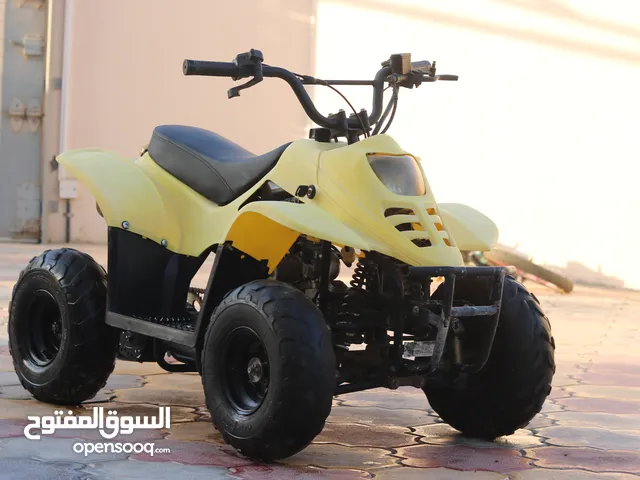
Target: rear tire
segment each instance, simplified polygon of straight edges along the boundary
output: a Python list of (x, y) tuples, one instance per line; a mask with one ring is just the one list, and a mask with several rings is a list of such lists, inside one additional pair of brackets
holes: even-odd
[[(430, 404), (445, 422), (468, 436), (489, 439), (511, 434), (516, 430), (525, 426), (541, 409), (551, 390), (552, 377), (555, 372), (554, 352), (555, 346), (549, 322), (541, 309), (537, 299), (511, 277), (505, 278), (500, 318), (491, 354), (483, 369), (470, 376), (467, 389), (426, 387), (424, 390)], [(474, 298), (474, 292), (467, 283), (461, 282), (456, 287), (456, 296), (472, 302), (482, 301)]]
[(88, 255), (72, 249), (48, 250), (32, 260), (22, 272), (14, 288), (9, 308), (9, 345), (15, 370), (24, 388), (40, 401), (63, 405), (75, 405), (94, 397), (105, 384), (114, 367), (118, 342), (118, 331), (105, 323), (105, 311), (107, 286), (105, 270)]
[(215, 426), (222, 434), (225, 441), (247, 457), (260, 460), (276, 460), (291, 456), (305, 448), (321, 431), (330, 412), (335, 385), (335, 360), (330, 333), (318, 308), (302, 293), (289, 285), (273, 280), (259, 280), (244, 285), (229, 294), (217, 308), (205, 336), (202, 355), (202, 378), (208, 407)]

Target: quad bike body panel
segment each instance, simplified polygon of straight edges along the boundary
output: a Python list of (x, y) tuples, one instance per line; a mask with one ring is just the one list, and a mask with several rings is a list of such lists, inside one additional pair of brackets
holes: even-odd
[[(426, 193), (420, 196), (403, 196), (393, 193), (376, 176), (367, 159), (367, 154), (408, 155), (389, 135), (377, 135), (351, 145), (344, 143), (324, 143), (306, 139), (296, 141), (288, 146), (273, 169), (247, 191), (224, 206), (217, 205), (182, 182), (158, 165), (148, 153), (133, 161), (106, 151), (94, 149), (75, 150), (59, 155), (59, 162), (94, 195), (108, 225), (114, 228), (123, 228), (164, 245), (172, 252), (193, 257), (199, 256), (212, 245), (231, 242), (241, 250), (259, 260), (267, 260), (272, 271), (298, 236), (303, 235), (366, 251), (377, 251), (414, 266), (459, 266), (463, 264), (459, 245), (484, 247), (492, 242), (497, 232), (492, 222), (474, 210), (460, 205), (448, 206), (443, 210), (437, 205), (425, 177)], [(268, 181), (289, 192), (294, 192), (302, 185), (315, 187), (314, 198), (300, 197), (300, 203), (252, 200), (252, 196)], [(400, 225), (411, 225), (409, 230), (401, 230)], [(270, 245), (264, 245), (264, 238), (269, 238)]]
[(454, 203), (440, 203), (439, 206), (440, 213), (445, 224), (455, 240), (458, 247), (462, 252), (477, 251), (489, 251), (495, 246), (498, 240), (498, 228), (492, 220), (480, 212), (466, 205)]

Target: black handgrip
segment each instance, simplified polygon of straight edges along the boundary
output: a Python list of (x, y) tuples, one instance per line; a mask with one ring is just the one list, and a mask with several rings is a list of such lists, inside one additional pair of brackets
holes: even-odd
[(458, 81), (458, 75), (444, 74), (440, 75), (437, 75), (437, 79), (440, 81)]
[(222, 77), (241, 78), (249, 76), (248, 69), (239, 67), (235, 64), (231, 62), (222, 62), (208, 61), (190, 60), (186, 59), (183, 64), (183, 74), (186, 75), (213, 76)]

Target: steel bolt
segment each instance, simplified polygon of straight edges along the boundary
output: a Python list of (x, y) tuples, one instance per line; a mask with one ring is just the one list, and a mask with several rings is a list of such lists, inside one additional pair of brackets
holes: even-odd
[(420, 312), (420, 309), (418, 305), (412, 307), (412, 314), (418, 316)]
[(163, 247), (167, 247), (168, 243), (166, 239), (162, 239), (161, 244)]
[(127, 230), (128, 228), (129, 230), (129, 226), (130, 226), (128, 221), (123, 221), (122, 224), (123, 229)]

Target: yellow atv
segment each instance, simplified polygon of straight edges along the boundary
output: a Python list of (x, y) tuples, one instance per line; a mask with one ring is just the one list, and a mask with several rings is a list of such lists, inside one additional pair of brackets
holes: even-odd
[[(535, 298), (511, 277), (511, 267), (464, 267), (462, 252), (490, 250), (497, 240), (497, 228), (486, 216), (462, 204), (436, 204), (420, 161), (385, 134), (396, 111), (399, 90), (438, 80), (457, 80), (457, 76), (436, 74), (435, 62), (412, 62), (409, 54), (392, 55), (372, 81), (325, 81), (263, 64), (262, 53), (254, 49), (229, 63), (185, 60), (183, 74), (252, 79), (228, 91), (230, 99), (269, 76), (288, 82), (310, 119), (318, 125), (309, 136), (258, 156), (214, 133), (190, 126), (158, 126), (146, 150), (136, 161), (97, 148), (63, 152), (57, 160), (93, 194), (108, 226), (108, 275), (90, 256), (71, 249), (50, 250), (33, 259), (19, 277), (11, 301), (9, 333), (15, 368), (23, 384), (38, 400), (59, 404), (77, 404), (93, 397), (112, 373), (116, 359), (157, 362), (168, 371), (199, 371), (213, 421), (228, 443), (250, 458), (279, 460), (302, 450), (320, 433), (331, 410), (332, 396), (374, 388), (420, 387), (443, 420), (465, 434), (489, 439), (508, 434), (527, 424), (540, 409), (550, 391), (554, 368), (554, 346), (548, 321)], [(360, 85), (373, 87), (373, 110), (323, 116), (314, 106), (303, 85)], [(192, 278), (212, 251), (216, 258), (205, 290), (191, 286)], [(340, 280), (341, 267), (354, 267), (349, 285)], [(391, 99), (383, 109), (384, 87), (391, 88)]]

